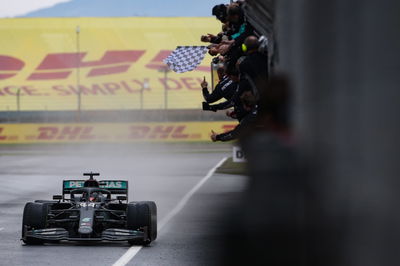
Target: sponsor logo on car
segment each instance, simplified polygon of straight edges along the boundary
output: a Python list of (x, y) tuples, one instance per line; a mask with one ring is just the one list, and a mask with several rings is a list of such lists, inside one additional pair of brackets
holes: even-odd
[(103, 188), (114, 189), (112, 188), (120, 189), (124, 189), (128, 188), (126, 186), (126, 182), (120, 181), (105, 181), (106, 184), (102, 185), (99, 186)]
[(67, 181), (66, 185), (64, 186), (67, 188), (82, 188), (84, 184), (84, 181)]

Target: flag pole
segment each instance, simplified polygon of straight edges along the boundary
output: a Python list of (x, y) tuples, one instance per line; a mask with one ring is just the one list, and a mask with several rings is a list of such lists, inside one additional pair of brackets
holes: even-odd
[(80, 28), (79, 24), (76, 28), (76, 48), (77, 52), (76, 59), (76, 65), (77, 69), (76, 73), (77, 91), (78, 89), (77, 96), (77, 108), (78, 110), (77, 119), (79, 123), (81, 119), (81, 94), (80, 77)]

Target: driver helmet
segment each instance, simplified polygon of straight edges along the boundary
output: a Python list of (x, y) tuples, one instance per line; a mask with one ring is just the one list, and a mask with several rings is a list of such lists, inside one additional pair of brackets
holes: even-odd
[(94, 192), (90, 195), (89, 200), (90, 202), (94, 202), (99, 201), (99, 194), (96, 192)]

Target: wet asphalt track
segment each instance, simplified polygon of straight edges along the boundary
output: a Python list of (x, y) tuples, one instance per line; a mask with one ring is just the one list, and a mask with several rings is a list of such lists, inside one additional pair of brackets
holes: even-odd
[[(130, 183), (129, 200), (154, 200), (158, 206), (158, 218), (160, 222), (194, 186), (223, 158), (230, 155), (230, 147), (225, 145), (216, 146), (210, 145), (128, 145), (108, 146), (99, 147), (89, 146), (54, 146), (30, 146), (20, 147), (16, 146), (0, 147), (0, 265), (112, 265), (131, 247), (124, 243), (101, 243), (95, 244), (73, 243), (39, 246), (23, 246), (20, 240), (22, 213), (25, 202), (37, 199), (51, 199), (53, 194), (61, 194), (61, 181), (66, 178), (79, 178), (83, 171), (99, 171), (103, 178), (128, 179)], [(159, 233), (158, 239), (149, 247), (143, 248), (127, 265), (211, 265), (218, 264), (220, 250), (223, 245), (222, 236), (224, 225), (221, 221), (229, 207), (239, 199), (238, 194), (244, 189), (246, 180), (243, 176), (214, 174), (190, 199), (181, 212), (172, 218)]]

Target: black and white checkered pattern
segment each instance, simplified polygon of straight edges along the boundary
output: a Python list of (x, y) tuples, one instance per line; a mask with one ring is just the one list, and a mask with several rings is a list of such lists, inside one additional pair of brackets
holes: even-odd
[(208, 50), (207, 46), (178, 46), (163, 62), (168, 65), (170, 69), (178, 73), (182, 73), (194, 70), (197, 66), (201, 63), (205, 56), (205, 54)]

